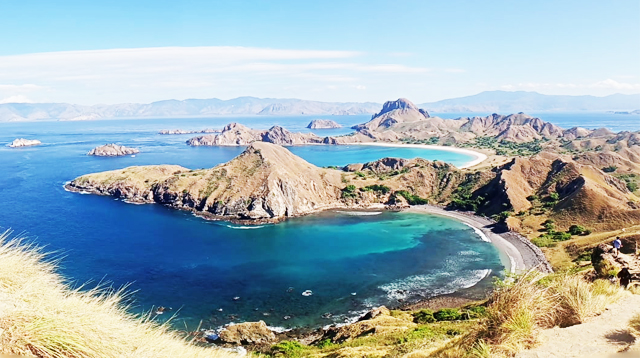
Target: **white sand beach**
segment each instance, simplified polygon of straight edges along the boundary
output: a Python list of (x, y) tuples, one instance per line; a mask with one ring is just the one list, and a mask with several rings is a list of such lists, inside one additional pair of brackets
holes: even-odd
[(412, 144), (392, 143), (370, 142), (365, 143), (353, 143), (349, 145), (367, 145), (371, 146), (392, 147), (400, 147), (413, 148), (426, 149), (439, 150), (459, 153), (469, 155), (474, 157), (474, 159), (464, 165), (459, 167), (461, 169), (472, 167), (486, 160), (488, 156), (480, 152), (468, 149), (449, 146), (430, 145), (422, 144)]

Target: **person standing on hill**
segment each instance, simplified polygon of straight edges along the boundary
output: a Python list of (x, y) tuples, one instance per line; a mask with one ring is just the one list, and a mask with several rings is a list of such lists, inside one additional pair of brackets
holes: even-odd
[(615, 252), (615, 257), (617, 258), (619, 254), (620, 250), (621, 246), (622, 248), (622, 244), (620, 238), (621, 237), (615, 237), (617, 238), (613, 241), (613, 245)]

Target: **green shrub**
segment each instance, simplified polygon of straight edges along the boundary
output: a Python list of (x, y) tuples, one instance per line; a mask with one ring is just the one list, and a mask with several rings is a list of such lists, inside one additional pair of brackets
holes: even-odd
[(472, 307), (467, 307), (464, 313), (469, 317), (467, 318), (478, 318), (484, 316), (486, 312), (486, 307), (482, 306), (474, 306)]
[(540, 200), (538, 199), (540, 198), (536, 195), (531, 195), (526, 198), (526, 199), (531, 202), (532, 201)]
[(346, 187), (341, 190), (341, 197), (344, 199), (355, 199), (357, 196), (356, 189), (355, 185), (347, 185)]
[(361, 178), (365, 178), (367, 176), (364, 173), (356, 171), (355, 174), (356, 176)]
[(492, 219), (493, 219), (498, 222), (504, 222), (512, 213), (508, 211), (504, 211), (499, 214), (492, 215)]
[(580, 225), (578, 225), (574, 224), (569, 227), (568, 233), (569, 233), (572, 235), (579, 235), (583, 234), (586, 230), (586, 228)]
[(330, 339), (326, 339), (321, 341), (316, 345), (316, 346), (322, 349), (329, 348), (335, 345)]
[(571, 235), (570, 233), (562, 232), (555, 232), (553, 235), (553, 239), (556, 241), (566, 241), (571, 239)]
[(632, 182), (630, 181), (625, 184), (630, 192), (635, 192), (638, 188), (638, 184), (636, 182)]
[(404, 335), (398, 338), (398, 344), (401, 344), (417, 340), (423, 340), (427, 338), (431, 338), (437, 336), (437, 332), (434, 331), (431, 327), (427, 326), (421, 326), (409, 331)]
[(549, 199), (552, 201), (558, 201), (559, 199), (559, 194), (557, 192), (553, 192), (549, 194)]
[(555, 231), (555, 227), (554, 223), (550, 222), (548, 222), (543, 225), (545, 229), (549, 232), (553, 231), (554, 229)]
[(307, 356), (305, 353), (306, 349), (303, 345), (298, 342), (294, 341), (283, 341), (271, 347), (271, 351), (273, 355), (281, 355), (288, 358), (299, 358)]
[(413, 314), (415, 323), (423, 324), (436, 322), (433, 311), (432, 311), (428, 309), (423, 309)]
[(602, 168), (602, 172), (603, 171), (607, 173), (615, 172), (618, 168), (617, 166), (612, 165)]
[(428, 199), (420, 198), (419, 196), (412, 194), (405, 190), (399, 190), (401, 191), (396, 191), (396, 194), (402, 196), (406, 200), (408, 204), (413, 205), (421, 205), (428, 204)]
[(374, 185), (370, 185), (363, 188), (364, 191), (373, 191), (380, 194), (387, 194), (391, 190), (388, 186), (376, 184), (372, 184)]
[(533, 238), (531, 241), (533, 244), (539, 247), (552, 247), (556, 245), (554, 240), (552, 238), (545, 236), (539, 236), (541, 237)]
[(433, 315), (436, 320), (439, 321), (451, 321), (463, 319), (459, 309), (451, 308), (445, 308), (435, 312)]

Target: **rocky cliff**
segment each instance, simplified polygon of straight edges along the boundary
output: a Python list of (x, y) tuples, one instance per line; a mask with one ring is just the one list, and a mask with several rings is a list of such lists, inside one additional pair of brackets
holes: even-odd
[(420, 109), (407, 99), (402, 98), (395, 101), (387, 101), (383, 106), (382, 110), (378, 113), (373, 115), (371, 120), (369, 122), (351, 127), (356, 130), (367, 129), (371, 131), (388, 129), (395, 124), (409, 122), (420, 122), (428, 119), (429, 115), (427, 111)]
[(316, 119), (314, 120), (313, 120), (308, 124), (306, 128), (315, 129), (327, 129), (342, 128), (342, 126), (336, 122), (332, 120), (322, 119)]
[(30, 140), (22, 138), (18, 138), (6, 146), (13, 148), (24, 147), (29, 146), (33, 146), (43, 144), (38, 140)]
[(139, 153), (139, 149), (127, 147), (115, 144), (112, 143), (97, 147), (88, 152), (87, 155), (94, 156), (104, 156), (109, 157), (130, 155)]

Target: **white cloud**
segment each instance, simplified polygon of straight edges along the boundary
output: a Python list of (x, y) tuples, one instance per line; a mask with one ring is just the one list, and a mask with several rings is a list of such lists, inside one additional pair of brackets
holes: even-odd
[(30, 100), (30, 99), (23, 95), (13, 95), (15, 96), (11, 96), (1, 99), (0, 100), (0, 104), (11, 103), (30, 103), (34, 102)]
[[(167, 47), (55, 52), (5, 56), (0, 56), (0, 85), (0, 96), (13, 96), (29, 91), (29, 97), (37, 101), (43, 100), (86, 104), (128, 102), (145, 102), (169, 98), (231, 98), (235, 96), (250, 95), (269, 97), (290, 96), (303, 97), (314, 89), (329, 85), (339, 85), (340, 91), (330, 94), (336, 98), (324, 98), (324, 100), (343, 100), (346, 92), (354, 93), (368, 87), (371, 81), (387, 85), (390, 78), (398, 82), (432, 72), (431, 68), (411, 66), (401, 63), (377, 63), (372, 55), (355, 51), (296, 50), (240, 47)], [(8, 85), (12, 83), (30, 83), (27, 85)], [(282, 92), (281, 89), (290, 89), (295, 93)]]
[(599, 81), (588, 86), (591, 88), (614, 89), (617, 90), (640, 90), (640, 83), (626, 83), (618, 82), (612, 79), (605, 79), (607, 80)]
[(33, 84), (24, 84), (20, 85), (8, 84), (0, 84), (0, 91), (9, 91), (20, 92), (24, 92), (42, 89), (44, 87)]

